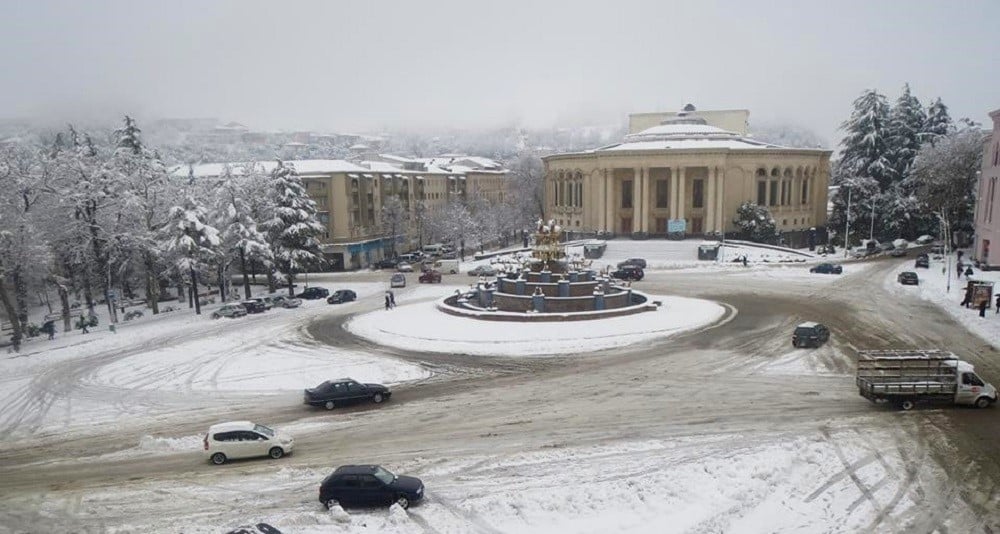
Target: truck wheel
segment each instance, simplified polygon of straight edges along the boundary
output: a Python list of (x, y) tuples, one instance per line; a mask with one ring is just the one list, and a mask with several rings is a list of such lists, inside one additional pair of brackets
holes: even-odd
[(980, 408), (986, 408), (990, 406), (991, 400), (987, 397), (979, 397), (975, 402), (975, 407)]
[(914, 402), (910, 400), (903, 400), (899, 405), (899, 406), (902, 410), (907, 411), (911, 410), (914, 406)]

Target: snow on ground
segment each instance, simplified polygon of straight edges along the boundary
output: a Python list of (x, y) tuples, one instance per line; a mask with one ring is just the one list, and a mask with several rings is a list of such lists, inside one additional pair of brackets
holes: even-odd
[[(978, 309), (966, 308), (959, 306), (964, 297), (967, 280), (966, 276), (956, 277), (954, 257), (950, 257), (951, 266), (950, 291), (948, 289), (947, 266), (944, 259), (935, 259), (931, 257), (929, 269), (914, 268), (914, 259), (908, 259), (887, 275), (883, 282), (884, 288), (893, 293), (908, 294), (931, 302), (940, 307), (966, 328), (994, 346), (1000, 346), (1000, 314), (996, 313), (995, 299), (1000, 287), (1000, 271), (981, 271), (974, 268), (973, 280), (993, 281), (994, 285), (993, 296), (985, 318), (979, 317)], [(898, 283), (897, 275), (905, 271), (917, 272), (920, 282), (918, 286), (904, 286)]]
[[(651, 300), (663, 301), (661, 309), (628, 316), (589, 321), (522, 323), (487, 321), (449, 315), (438, 310), (436, 301), (402, 305), (393, 310), (372, 312), (353, 317), (345, 326), (350, 332), (380, 344), (413, 350), (481, 355), (528, 356), (581, 353), (629, 345), (697, 328), (715, 322), (725, 314), (725, 308), (714, 302), (690, 298), (650, 295)], [(439, 298), (453, 294), (450, 286), (436, 286)]]
[(743, 533), (925, 531), (930, 524), (960, 531), (976, 522), (974, 513), (958, 499), (942, 498), (941, 469), (932, 459), (907, 448), (915, 446), (896, 430), (874, 428), (868, 423), (866, 432), (854, 432), (854, 426), (828, 427), (816, 433), (765, 436), (723, 433), (584, 446), (554, 446), (512, 455), (469, 456), (447, 459), (419, 458), (386, 467), (397, 473), (421, 477), (427, 489), (425, 501), (410, 508), (327, 510), (317, 500), (317, 486), (332, 468), (285, 467), (241, 477), (219, 477), (134, 483), (125, 486), (90, 489), (84, 499), (52, 494), (41, 503), (44, 513), (58, 515), (71, 506), (82, 516), (116, 518), (116, 532), (158, 532), (168, 524), (187, 532), (215, 532), (263, 521), (287, 533), (406, 533), (424, 531), (446, 534), (471, 532), (550, 533), (738, 532)]

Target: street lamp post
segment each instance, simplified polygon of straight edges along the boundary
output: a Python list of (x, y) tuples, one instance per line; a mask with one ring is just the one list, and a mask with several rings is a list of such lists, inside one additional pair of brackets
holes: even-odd
[(850, 211), (851, 207), (851, 196), (852, 192), (850, 188), (848, 188), (848, 201), (847, 208), (845, 216), (845, 226), (844, 241), (843, 245), (845, 258), (847, 258), (849, 254), (848, 236), (849, 236)]
[(874, 235), (875, 213), (875, 199), (873, 196), (872, 201), (871, 221), (870, 230), (870, 236), (869, 240), (870, 242), (874, 240)]

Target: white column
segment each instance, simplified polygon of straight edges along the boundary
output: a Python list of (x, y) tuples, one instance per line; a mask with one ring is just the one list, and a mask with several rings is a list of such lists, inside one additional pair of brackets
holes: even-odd
[(716, 231), (715, 224), (714, 212), (715, 202), (715, 196), (716, 189), (715, 185), (717, 177), (717, 167), (712, 166), (707, 181), (707, 194), (704, 200), (705, 209), (704, 228), (705, 233)]
[(724, 232), (725, 226), (724, 210), (725, 194), (725, 181), (726, 179), (725, 166), (720, 174), (717, 167), (716, 171), (718, 180), (717, 189), (716, 209), (715, 211), (717, 231)]
[(614, 196), (614, 169), (605, 169), (605, 193), (606, 197), (605, 208), (605, 229), (608, 231), (615, 231), (615, 222), (613, 218)]
[(679, 167), (671, 167), (670, 198), (670, 219), (678, 219), (678, 204)]
[(686, 167), (681, 166), (679, 172), (678, 199), (678, 219), (685, 219), (686, 194), (685, 190), (686, 172)]
[(641, 208), (642, 208), (640, 200), (641, 196), (641, 172), (639, 168), (633, 168), (632, 193), (632, 232), (636, 232), (640, 230), (641, 220)]

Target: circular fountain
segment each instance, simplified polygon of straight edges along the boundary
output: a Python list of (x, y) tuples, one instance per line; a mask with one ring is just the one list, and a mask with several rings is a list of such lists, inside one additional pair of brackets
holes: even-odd
[(497, 276), (480, 279), (468, 292), (459, 292), (440, 301), (437, 309), (449, 314), (486, 320), (523, 322), (589, 320), (627, 315), (657, 310), (660, 303), (651, 301), (647, 295), (590, 268), (589, 261), (567, 257), (565, 245), (561, 241), (562, 229), (552, 221), (545, 223), (539, 219), (530, 256), (512, 255), (500, 262)]

